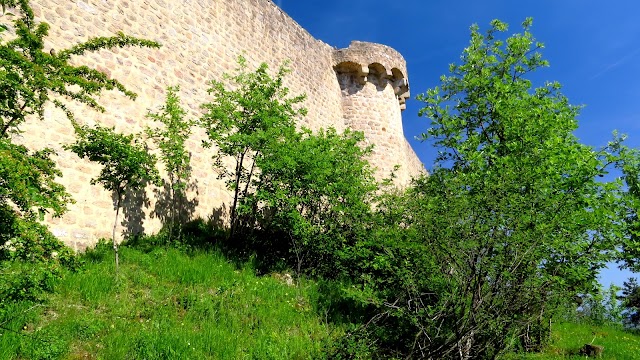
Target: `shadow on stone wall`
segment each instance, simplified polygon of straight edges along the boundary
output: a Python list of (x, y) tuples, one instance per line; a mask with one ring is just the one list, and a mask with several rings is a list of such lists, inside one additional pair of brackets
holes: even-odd
[(361, 91), (364, 87), (364, 83), (361, 78), (358, 74), (354, 72), (350, 72), (344, 73), (337, 72), (336, 75), (341, 91), (349, 95), (353, 95)]
[(367, 82), (375, 85), (376, 91), (380, 92), (384, 91), (389, 82), (383, 75), (373, 72), (366, 76), (352, 71), (344, 72), (336, 71), (336, 77), (338, 82), (343, 93), (349, 95), (355, 95), (363, 90)]
[(197, 181), (188, 181), (185, 192), (192, 195), (191, 200), (183, 194), (176, 194), (176, 198), (172, 199), (171, 185), (165, 182), (162, 187), (153, 190), (156, 201), (155, 206), (151, 213), (151, 217), (160, 219), (164, 227), (172, 221), (172, 210), (175, 211), (175, 222), (178, 224), (184, 224), (192, 219), (199, 202), (197, 199), (199, 194), (198, 190)]
[[(132, 236), (139, 235), (144, 233), (144, 220), (146, 219), (146, 215), (144, 209), (150, 206), (150, 201), (145, 191), (146, 183), (141, 190), (130, 190), (126, 192), (122, 205), (122, 219), (121, 224), (124, 228), (122, 236), (125, 238)], [(115, 192), (112, 196), (115, 204)]]
[(229, 212), (227, 208), (227, 205), (223, 203), (220, 207), (214, 208), (208, 220), (209, 224), (212, 228), (222, 230), (226, 230), (228, 225), (227, 222), (229, 216)]

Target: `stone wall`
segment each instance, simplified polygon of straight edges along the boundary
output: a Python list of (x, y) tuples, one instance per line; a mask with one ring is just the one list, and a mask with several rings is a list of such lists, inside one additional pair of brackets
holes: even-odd
[[(239, 55), (244, 55), (252, 68), (265, 61), (274, 70), (287, 59), (292, 72), (285, 78), (293, 96), (305, 92), (308, 115), (300, 124), (314, 129), (331, 126), (341, 130), (348, 126), (365, 132), (367, 138), (377, 149), (371, 161), (379, 170), (379, 176), (387, 175), (396, 163), (403, 166), (397, 176), (400, 186), (424, 169), (402, 134), (401, 111), (408, 93), (405, 62), (400, 54), (383, 45), (355, 42), (347, 49), (337, 50), (313, 37), (269, 0), (31, 0), (36, 18), (52, 25), (45, 49), (63, 49), (94, 36), (111, 36), (121, 31), (129, 35), (155, 40), (164, 45), (159, 49), (130, 48), (106, 51), (72, 59), (75, 63), (94, 67), (119, 80), (139, 95), (135, 102), (116, 92), (105, 92), (99, 99), (108, 111), (102, 115), (77, 105), (71, 108), (83, 123), (109, 125), (124, 133), (140, 132), (148, 122), (145, 115), (163, 104), (168, 86), (180, 85), (180, 96), (191, 117), (200, 115), (199, 105), (209, 99), (206, 92), (208, 81), (233, 72)], [(60, 111), (50, 108), (45, 111), (45, 122), (31, 121), (23, 129), (22, 141), (33, 148), (51, 147), (58, 153), (56, 160), (65, 175), (60, 180), (77, 201), (62, 219), (46, 219), (52, 231), (75, 249), (83, 249), (100, 237), (109, 237), (114, 214), (112, 195), (98, 187), (90, 185), (90, 179), (98, 173), (98, 167), (62, 149), (62, 144), (73, 142), (73, 133), (69, 122)], [(230, 194), (212, 170), (210, 158), (214, 151), (201, 148), (202, 131), (197, 130), (187, 144), (192, 154), (193, 177), (190, 216), (206, 218), (230, 202)], [(119, 227), (120, 233), (153, 232), (160, 228), (163, 214), (162, 189), (150, 189), (147, 193), (131, 195), (125, 207), (125, 220)]]

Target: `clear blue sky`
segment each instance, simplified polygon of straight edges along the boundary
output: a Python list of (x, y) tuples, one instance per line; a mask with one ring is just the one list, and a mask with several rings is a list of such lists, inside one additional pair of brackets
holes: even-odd
[[(485, 31), (490, 21), (497, 18), (510, 24), (509, 34), (519, 32), (522, 21), (527, 17), (534, 17), (532, 32), (537, 39), (545, 44), (543, 55), (552, 65), (536, 73), (534, 81), (559, 81), (563, 86), (563, 92), (574, 105), (586, 105), (579, 118), (579, 128), (575, 134), (585, 143), (600, 148), (610, 140), (613, 129), (628, 134), (628, 146), (640, 146), (640, 9), (640, 2), (636, 0), (611, 0), (607, 2), (578, 0), (542, 0), (534, 1), (488, 0), (483, 1), (465, 0), (452, 1), (430, 0), (274, 0), (280, 7), (318, 39), (339, 48), (347, 47), (352, 40), (376, 42), (391, 46), (403, 54), (407, 62), (412, 97), (438, 84), (440, 75), (447, 73), (449, 64), (458, 61), (463, 48), (468, 45), (470, 24), (476, 23)], [(410, 100), (403, 115), (405, 134), (427, 168), (431, 168), (435, 152), (429, 144), (418, 142), (415, 137), (426, 130), (429, 121), (416, 116), (421, 104), (415, 100)], [(612, 269), (603, 272), (601, 281), (606, 285), (612, 282), (620, 285), (631, 273)]]

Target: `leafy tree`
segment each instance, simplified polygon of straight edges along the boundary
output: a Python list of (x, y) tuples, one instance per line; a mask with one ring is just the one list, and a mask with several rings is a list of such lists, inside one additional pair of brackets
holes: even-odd
[(623, 283), (622, 296), (620, 297), (626, 310), (625, 313), (626, 316), (625, 321), (628, 326), (637, 328), (640, 327), (640, 287), (638, 284), (637, 279), (631, 278)]
[(624, 266), (634, 271), (640, 271), (640, 150), (626, 147), (620, 147), (620, 160), (617, 166), (622, 172), (622, 179), (626, 186), (626, 190), (622, 198), (621, 217), (625, 226), (625, 233), (623, 239), (622, 250), (620, 258)]
[[(13, 142), (13, 135), (20, 133), (20, 126), (33, 115), (43, 119), (44, 107), (49, 102), (62, 109), (71, 119), (73, 115), (65, 105), (65, 101), (79, 102), (99, 111), (105, 111), (94, 98), (104, 90), (116, 89), (133, 99), (135, 94), (127, 90), (121, 83), (94, 69), (84, 66), (74, 66), (69, 63), (70, 57), (104, 49), (119, 48), (129, 46), (160, 47), (156, 42), (129, 37), (121, 33), (114, 37), (98, 37), (65, 49), (54, 51), (44, 51), (44, 45), (49, 29), (49, 24), (36, 22), (28, 0), (1, 0), (2, 12), (8, 7), (16, 7), (20, 14), (11, 27), (7, 24), (0, 25), (0, 205), (11, 204), (19, 209), (25, 218), (31, 218), (38, 213), (42, 216), (47, 210), (52, 210), (54, 216), (60, 216), (65, 210), (72, 197), (54, 179), (61, 174), (50, 157), (52, 150), (48, 149), (32, 152)], [(5, 38), (6, 29), (11, 29), (16, 32)]]
[(71, 117), (71, 113), (59, 98), (63, 98), (82, 103), (101, 112), (106, 110), (96, 101), (95, 96), (104, 90), (117, 89), (131, 99), (135, 99), (136, 95), (125, 88), (123, 84), (99, 71), (85, 66), (73, 66), (68, 63), (72, 56), (100, 50), (130, 46), (152, 47), (156, 49), (160, 45), (155, 42), (131, 37), (121, 33), (114, 37), (97, 37), (71, 47), (48, 52), (44, 51), (44, 42), (49, 30), (49, 25), (45, 23), (37, 23), (27, 0), (2, 0), (2, 6), (16, 6), (20, 9), (22, 16), (14, 22), (16, 38), (8, 41), (3, 40), (0, 46), (0, 67), (2, 71), (0, 75), (0, 138), (7, 138), (10, 134), (19, 133), (19, 126), (33, 113), (43, 120), (43, 106), (50, 101), (56, 106), (61, 108)]
[(185, 146), (185, 141), (189, 138), (194, 121), (184, 119), (186, 112), (180, 105), (180, 100), (177, 94), (179, 91), (179, 87), (169, 87), (167, 90), (167, 96), (165, 104), (158, 113), (149, 112), (148, 118), (160, 122), (164, 128), (146, 128), (146, 132), (147, 136), (154, 140), (160, 149), (161, 159), (169, 176), (170, 200), (172, 204), (170, 209), (169, 236), (173, 236), (173, 228), (176, 223), (176, 207), (180, 208), (181, 201), (184, 197), (188, 182), (191, 174), (190, 161), (190, 155)]
[[(307, 113), (305, 109), (295, 107), (304, 100), (304, 96), (288, 97), (289, 90), (283, 84), (284, 77), (289, 71), (285, 66), (281, 67), (273, 78), (269, 73), (268, 67), (264, 62), (253, 72), (248, 72), (246, 61), (243, 57), (239, 57), (239, 68), (236, 75), (225, 74), (223, 78), (231, 84), (232, 91), (221, 81), (212, 81), (208, 92), (213, 95), (213, 101), (201, 105), (205, 112), (199, 123), (207, 132), (208, 140), (203, 142), (206, 147), (216, 146), (218, 151), (214, 158), (214, 168), (218, 170), (220, 178), (226, 179), (227, 187), (233, 191), (234, 197), (231, 207), (231, 218), (230, 237), (234, 236), (238, 223), (237, 209), (239, 201), (249, 193), (252, 180), (257, 171), (255, 161), (262, 156), (262, 151), (269, 143), (282, 139), (284, 133), (294, 131), (296, 118)], [(224, 162), (225, 158), (232, 158), (235, 164), (229, 168)]]
[[(430, 176), (417, 181), (402, 205), (390, 208), (405, 209), (401, 221), (408, 237), (404, 252), (413, 254), (428, 271), (414, 270), (415, 275), (392, 256), (382, 256), (377, 264), (400, 281), (401, 291), (385, 294), (380, 285), (368, 287), (377, 291), (379, 317), (375, 318), (382, 329), (401, 329), (405, 335), (391, 346), (406, 356), (433, 358), (493, 358), (509, 348), (520, 347), (530, 350), (539, 348), (549, 334), (549, 320), (558, 304), (578, 293), (588, 292), (594, 287), (598, 270), (614, 257), (619, 229), (615, 220), (619, 184), (598, 181), (615, 158), (611, 153), (619, 144), (614, 142), (600, 152), (580, 143), (573, 134), (577, 126), (578, 107), (570, 105), (557, 83), (548, 83), (535, 89), (526, 75), (547, 64), (538, 51), (543, 47), (529, 31), (532, 21), (528, 18), (523, 24), (523, 32), (504, 39), (500, 35), (508, 29), (505, 23), (495, 20), (485, 36), (475, 24), (471, 29), (471, 41), (461, 56), (461, 63), (450, 65), (450, 75), (441, 77), (441, 85), (418, 97), (426, 105), (419, 113), (432, 121), (423, 138), (432, 140), (438, 150), (436, 165)], [(385, 263), (393, 260), (398, 264), (394, 269)]]
[(239, 214), (250, 218), (257, 228), (270, 234), (258, 240), (264, 244), (266, 238), (272, 241), (265, 245), (272, 254), (278, 249), (289, 251), (294, 255), (298, 274), (304, 271), (326, 276), (336, 276), (336, 267), (342, 260), (344, 248), (351, 245), (366, 234), (367, 219), (371, 210), (370, 202), (377, 187), (369, 163), (363, 158), (370, 153), (371, 147), (362, 147), (363, 133), (347, 131), (339, 135), (334, 128), (314, 133), (307, 129), (290, 133), (278, 141), (269, 142), (255, 161), (261, 175), (253, 183), (254, 192), (248, 194), (240, 201)]
[(597, 290), (590, 294), (584, 294), (580, 297), (579, 306), (573, 314), (574, 318), (567, 317), (567, 320), (571, 321), (584, 322), (598, 326), (607, 325), (621, 325), (623, 321), (623, 315), (624, 307), (619, 301), (618, 292), (622, 289), (612, 283), (607, 289), (600, 285)]
[(430, 200), (423, 213), (447, 213), (448, 217), (430, 218), (424, 231), (435, 235), (431, 240), (451, 269), (451, 297), (461, 299), (440, 314), (456, 319), (457, 334), (454, 338), (456, 351), (466, 354), (493, 352), (509, 345), (506, 341), (517, 337), (528, 339), (526, 329), (533, 325), (543, 326), (556, 301), (577, 291), (590, 291), (597, 272), (614, 253), (616, 234), (613, 227), (616, 184), (600, 183), (597, 179), (613, 159), (607, 152), (596, 153), (591, 147), (580, 144), (572, 133), (577, 126), (576, 118), (579, 108), (569, 105), (568, 101), (559, 91), (560, 85), (552, 82), (534, 90), (524, 75), (546, 64), (537, 50), (543, 47), (529, 33), (530, 21), (524, 22), (524, 33), (515, 35), (504, 41), (495, 38), (496, 33), (507, 29), (505, 24), (495, 20), (486, 37), (479, 34), (476, 27), (472, 28), (472, 41), (462, 56), (463, 65), (451, 65), (451, 76), (442, 78), (442, 87), (431, 90), (421, 98), (428, 105), (420, 112), (431, 119), (431, 127), (425, 137), (433, 138), (443, 150), (437, 159), (441, 165), (422, 186)]
[(115, 236), (120, 208), (126, 191), (143, 189), (149, 181), (158, 184), (159, 180), (158, 172), (155, 166), (156, 162), (155, 156), (149, 153), (145, 145), (133, 140), (137, 135), (125, 135), (115, 132), (114, 129), (98, 126), (91, 128), (87, 126), (76, 126), (76, 132), (78, 136), (75, 143), (66, 146), (66, 149), (70, 150), (80, 157), (102, 165), (102, 169), (98, 177), (91, 180), (91, 184), (100, 184), (107, 190), (113, 192), (115, 199), (114, 203), (116, 211), (113, 229), (112, 240), (115, 253), (116, 270), (119, 264), (118, 248)]

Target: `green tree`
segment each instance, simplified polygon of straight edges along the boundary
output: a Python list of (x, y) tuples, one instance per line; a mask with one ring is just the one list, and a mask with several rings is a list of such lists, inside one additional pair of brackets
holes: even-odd
[(112, 236), (113, 247), (115, 252), (116, 271), (119, 265), (118, 246), (115, 238), (119, 213), (126, 191), (144, 189), (149, 181), (159, 184), (159, 176), (156, 166), (156, 157), (149, 153), (145, 145), (134, 141), (135, 134), (125, 135), (117, 133), (113, 129), (99, 126), (92, 128), (85, 126), (76, 126), (76, 132), (78, 136), (75, 143), (66, 146), (66, 149), (70, 150), (82, 158), (86, 157), (88, 160), (103, 165), (99, 177), (91, 180), (91, 184), (100, 184), (107, 190), (113, 192), (115, 198), (114, 205), (116, 211)]
[[(294, 131), (296, 118), (306, 114), (306, 110), (295, 106), (303, 101), (305, 96), (289, 97), (289, 90), (283, 84), (284, 77), (289, 71), (285, 66), (281, 67), (273, 78), (269, 73), (268, 67), (264, 62), (253, 72), (248, 72), (246, 61), (242, 56), (238, 61), (240, 66), (235, 75), (226, 74), (222, 77), (232, 85), (230, 91), (223, 81), (212, 81), (208, 93), (214, 96), (212, 101), (201, 105), (205, 112), (199, 123), (207, 131), (208, 141), (203, 142), (205, 147), (217, 146), (218, 151), (214, 157), (214, 168), (218, 171), (220, 178), (226, 179), (227, 187), (233, 191), (234, 197), (231, 207), (231, 216), (230, 237), (233, 237), (238, 225), (237, 207), (240, 200), (248, 194), (252, 181), (257, 169), (255, 163), (269, 143), (283, 138), (285, 132)], [(224, 162), (225, 158), (232, 158), (235, 164), (229, 168)]]
[(370, 202), (377, 187), (370, 166), (364, 158), (371, 152), (371, 148), (362, 146), (364, 138), (363, 133), (347, 131), (339, 135), (334, 128), (313, 133), (308, 129), (292, 132), (278, 141), (269, 142), (255, 161), (261, 175), (253, 183), (254, 190), (240, 201), (239, 214), (250, 218), (257, 228), (270, 234), (261, 238), (260, 242), (271, 239), (267, 250), (273, 252), (277, 249), (285, 249), (293, 254), (298, 275), (303, 271), (325, 276), (336, 276), (336, 267), (342, 260), (344, 248), (350, 246), (366, 234), (367, 223), (371, 210)]
[(131, 99), (135, 99), (136, 95), (125, 88), (123, 84), (99, 71), (85, 66), (73, 66), (68, 63), (72, 56), (81, 56), (88, 52), (93, 52), (103, 49), (119, 48), (128, 46), (159, 47), (157, 42), (131, 37), (121, 33), (113, 37), (97, 37), (71, 47), (48, 52), (44, 51), (44, 43), (49, 31), (49, 25), (45, 23), (37, 23), (27, 0), (3, 0), (2, 6), (17, 6), (23, 15), (14, 22), (16, 38), (2, 41), (0, 45), (0, 67), (1, 71), (0, 76), (0, 138), (6, 138), (19, 131), (19, 126), (31, 115), (36, 115), (43, 120), (43, 106), (50, 101), (56, 106), (61, 108), (72, 118), (71, 113), (60, 99), (64, 98), (81, 103), (102, 112), (106, 110), (96, 101), (95, 96), (106, 90), (117, 89)]
[(578, 307), (571, 315), (564, 317), (569, 321), (583, 322), (598, 326), (606, 325), (611, 326), (621, 325), (623, 321), (623, 315), (624, 309), (623, 305), (619, 300), (618, 292), (623, 289), (613, 284), (606, 288), (599, 284), (597, 290), (590, 294), (584, 294), (579, 297)]
[(625, 228), (620, 259), (623, 266), (635, 271), (640, 271), (640, 150), (626, 147), (620, 147), (620, 160), (617, 166), (622, 172), (622, 179), (626, 187), (626, 190), (622, 197), (621, 215)]
[(147, 127), (145, 131), (148, 137), (155, 141), (160, 150), (161, 158), (169, 177), (170, 200), (171, 206), (170, 210), (169, 231), (169, 237), (173, 236), (173, 229), (176, 224), (176, 208), (180, 209), (180, 205), (185, 195), (185, 193), (191, 173), (190, 162), (190, 155), (185, 146), (185, 141), (189, 138), (194, 122), (185, 119), (186, 112), (180, 105), (180, 100), (178, 95), (179, 87), (169, 87), (167, 90), (167, 96), (165, 105), (156, 113), (150, 111), (147, 117), (164, 125), (162, 128), (151, 128)]
[(616, 220), (619, 184), (598, 181), (615, 157), (610, 153), (619, 145), (615, 142), (601, 152), (580, 143), (574, 135), (579, 107), (571, 106), (556, 82), (534, 88), (526, 75), (547, 64), (539, 52), (543, 45), (537, 42), (529, 31), (532, 21), (528, 18), (523, 24), (523, 32), (504, 39), (505, 23), (494, 20), (485, 36), (475, 24), (471, 29), (471, 40), (461, 57), (461, 63), (450, 65), (450, 75), (441, 77), (441, 85), (417, 97), (426, 104), (419, 114), (430, 119), (432, 125), (422, 137), (432, 140), (438, 150), (436, 165), (430, 176), (417, 181), (405, 203), (407, 211), (403, 223), (421, 245), (415, 249), (431, 273), (415, 272), (428, 281), (404, 273), (407, 290), (383, 299), (380, 309), (386, 309), (388, 322), (412, 329), (399, 351), (431, 358), (493, 358), (509, 348), (520, 347), (530, 350), (539, 348), (549, 334), (549, 321), (557, 305), (567, 298), (593, 289), (599, 269), (614, 257), (619, 231)]
[(627, 325), (634, 328), (640, 328), (640, 286), (639, 286), (636, 278), (631, 278), (623, 283), (622, 295), (619, 297), (625, 310), (624, 314), (625, 318), (624, 320)]
[[(620, 151), (621, 155), (621, 160), (618, 164), (618, 168), (622, 171), (622, 176), (626, 189), (622, 197), (621, 217), (625, 228), (620, 256), (621, 266), (636, 272), (640, 272), (640, 150), (626, 147), (621, 147)], [(625, 309), (625, 316), (624, 321), (626, 325), (636, 328), (640, 327), (640, 287), (635, 278), (629, 278), (623, 285), (621, 300)]]
[[(36, 21), (28, 0), (1, 0), (2, 12), (8, 7), (16, 7), (19, 13), (11, 28), (7, 23), (0, 26), (0, 206), (16, 206), (24, 217), (33, 219), (33, 215), (39, 213), (41, 217), (47, 211), (52, 210), (55, 217), (67, 210), (66, 206), (72, 199), (61, 185), (55, 182), (55, 177), (61, 175), (50, 158), (53, 150), (45, 149), (34, 152), (14, 143), (13, 135), (20, 133), (20, 126), (34, 116), (43, 119), (44, 107), (49, 102), (64, 110), (68, 117), (73, 118), (73, 114), (64, 105), (69, 102), (79, 102), (99, 111), (104, 111), (95, 98), (104, 90), (116, 89), (133, 99), (135, 94), (127, 90), (121, 83), (94, 69), (84, 66), (74, 66), (69, 63), (70, 58), (103, 49), (121, 48), (127, 46), (160, 47), (156, 42), (129, 37), (121, 33), (114, 37), (98, 37), (65, 49), (54, 51), (44, 51), (45, 40), (49, 31), (49, 24)], [(13, 33), (5, 37), (6, 29), (11, 29)]]

